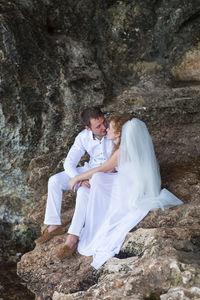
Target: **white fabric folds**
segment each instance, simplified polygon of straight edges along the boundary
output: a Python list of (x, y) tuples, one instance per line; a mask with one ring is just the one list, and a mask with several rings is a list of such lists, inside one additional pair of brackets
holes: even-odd
[(161, 181), (159, 167), (156, 157), (151, 137), (144, 122), (134, 117), (133, 119), (125, 123), (122, 130), (122, 137), (120, 147), (119, 170), (119, 177), (121, 197), (124, 197), (129, 202), (130, 208), (134, 209), (136, 208), (152, 210), (159, 208), (163, 209), (183, 203), (171, 193), (165, 189), (161, 190)]
[(148, 210), (142, 210), (136, 209), (134, 213), (129, 210), (127, 203), (124, 198), (119, 197), (118, 173), (96, 173), (91, 180), (91, 188), (87, 208), (85, 225), (81, 233), (78, 248), (79, 253), (86, 256), (93, 256), (93, 261), (91, 265), (96, 269), (98, 269), (110, 258), (119, 253), (122, 244), (128, 232), (144, 218), (148, 212)]
[(125, 123), (122, 130), (122, 137), (120, 146), (119, 169), (119, 173), (97, 173), (92, 177), (90, 193), (87, 208), (85, 225), (80, 236), (78, 248), (79, 253), (86, 256), (93, 256), (92, 266), (97, 269), (101, 267), (108, 259), (119, 253), (122, 244), (128, 232), (142, 220), (148, 213), (151, 210), (159, 208), (164, 209), (171, 206), (182, 204), (180, 200), (166, 189), (161, 189), (161, 181), (159, 169), (154, 150), (152, 141), (145, 124), (139, 120), (135, 118)]

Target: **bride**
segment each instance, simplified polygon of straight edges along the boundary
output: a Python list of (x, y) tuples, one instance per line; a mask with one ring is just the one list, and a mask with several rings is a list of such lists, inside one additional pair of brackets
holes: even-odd
[(129, 115), (123, 115), (119, 116), (112, 116), (109, 121), (110, 123), (107, 132), (107, 139), (113, 140), (115, 145), (110, 159), (99, 167), (90, 170), (76, 176), (70, 180), (69, 186), (74, 192), (79, 182), (86, 179), (90, 179), (91, 187), (86, 216), (85, 225), (79, 238), (69, 235), (66, 241), (65, 246), (69, 248), (67, 245), (70, 240), (75, 238), (74, 246), (71, 248), (71, 252), (75, 250), (78, 243), (78, 252), (83, 255), (88, 256), (93, 256), (92, 266), (97, 269), (101, 267), (108, 259), (119, 253), (122, 244), (128, 232), (135, 226), (147, 215), (149, 211), (160, 208), (163, 209), (176, 205), (183, 204), (179, 199), (166, 189), (161, 189), (161, 181), (158, 163), (155, 154), (153, 144), (146, 125), (140, 120)]

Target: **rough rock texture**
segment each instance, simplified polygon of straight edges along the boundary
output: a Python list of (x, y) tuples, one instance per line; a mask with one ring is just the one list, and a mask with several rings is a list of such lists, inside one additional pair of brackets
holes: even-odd
[[(200, 290), (199, 280), (200, 278), (199, 253), (199, 248), (196, 244), (199, 238), (199, 230), (194, 233), (192, 229), (185, 230), (184, 228), (176, 227), (172, 229), (163, 228), (157, 229), (139, 229), (133, 234), (130, 233), (122, 248), (122, 252), (133, 255), (125, 259), (119, 259), (115, 258), (111, 259), (105, 264), (98, 280), (98, 284), (94, 285), (85, 292), (82, 291), (71, 295), (65, 295), (56, 291), (53, 296), (54, 300), (63, 299), (135, 299), (198, 299)], [(177, 295), (180, 293), (186, 297), (182, 298), (169, 298), (172, 294)]]
[[(200, 66), (199, 62), (200, 52), (199, 32), (200, 28), (200, 2), (195, 0), (140, 1), (134, 0), (104, 0), (98, 1), (86, 0), (82, 1), (74, 0), (0, 0), (0, 70), (1, 74), (0, 87), (1, 168), (0, 225), (0, 263), (10, 259), (17, 260), (16, 253), (25, 252), (34, 247), (32, 242), (39, 234), (44, 212), (48, 177), (52, 174), (62, 170), (62, 163), (75, 136), (81, 128), (78, 118), (81, 108), (91, 105), (101, 105), (107, 116), (114, 113), (129, 112), (145, 121), (151, 133), (161, 168), (163, 186), (167, 187), (186, 203), (181, 207), (162, 212), (158, 211), (149, 214), (136, 228), (143, 228), (145, 234), (168, 245), (169, 253), (157, 245), (159, 256), (143, 249), (146, 254), (135, 256), (120, 260), (114, 259), (108, 262), (99, 274), (89, 268), (89, 259), (77, 256), (64, 264), (52, 263), (57, 245), (65, 237), (60, 237), (44, 246), (38, 246), (31, 252), (24, 256), (18, 266), (18, 273), (28, 281), (29, 288), (40, 297), (61, 297), (60, 293), (81, 293), (86, 300), (89, 296), (87, 288), (97, 282), (91, 289), (91, 299), (113, 298), (114, 286), (118, 286), (120, 300), (124, 297), (150, 299), (176, 299), (198, 298), (199, 289), (194, 275), (199, 276), (199, 267), (196, 258), (196, 249), (199, 248), (198, 234), (199, 222), (198, 217), (200, 188), (199, 184), (200, 172), (199, 168), (200, 150)], [(73, 211), (74, 197), (69, 193), (64, 194), (62, 221), (68, 226)], [(149, 276), (148, 270), (152, 264), (152, 280), (147, 283)], [(183, 273), (190, 272), (191, 280), (185, 281)], [(137, 289), (133, 283), (135, 279), (142, 293), (136, 295)], [(130, 270), (124, 275), (122, 265), (130, 266)], [(186, 248), (180, 249), (180, 242), (192, 249)], [(127, 283), (121, 286), (121, 275)], [(180, 228), (180, 240), (176, 239)], [(79, 272), (77, 278), (70, 275)], [(113, 286), (111, 276), (116, 277)], [(195, 258), (191, 263), (190, 254)], [(171, 238), (166, 238), (169, 231)], [(155, 273), (158, 268), (160, 276)], [(159, 228), (153, 231), (149, 228)]]
[[(65, 156), (74, 137), (81, 127), (77, 120), (80, 111), (84, 106), (101, 104), (106, 113), (130, 111), (144, 119), (153, 129), (156, 125), (162, 135), (163, 145), (175, 143), (168, 147), (170, 153), (179, 146), (181, 152), (177, 158), (187, 159), (189, 155), (196, 156), (198, 151), (193, 144), (198, 144), (197, 135), (199, 116), (199, 66), (198, 62), (199, 52), (200, 3), (196, 1), (128, 1), (82, 1), (20, 0), (8, 1), (2, 0), (0, 4), (1, 10), (0, 26), (1, 92), (1, 130), (2, 136), (1, 187), (2, 191), (1, 200), (1, 216), (10, 222), (19, 221), (46, 189), (46, 182), (49, 175), (61, 169), (61, 162)], [(171, 135), (165, 130), (172, 130)], [(178, 135), (178, 140), (173, 138)]]
[[(18, 273), (23, 279), (27, 281), (28, 287), (37, 295), (37, 299), (48, 299), (48, 297), (61, 300), (68, 299), (160, 299), (160, 295), (167, 297), (172, 294), (174, 299), (179, 299), (177, 295), (184, 295), (191, 299), (198, 299), (200, 286), (199, 283), (200, 270), (199, 261), (200, 246), (199, 242), (200, 226), (199, 215), (200, 211), (199, 196), (199, 173), (191, 166), (186, 169), (187, 171), (180, 170), (170, 173), (170, 178), (166, 178), (167, 187), (171, 190), (175, 190), (179, 193), (179, 197), (185, 201), (184, 205), (176, 207), (163, 211), (159, 210), (149, 213), (145, 219), (135, 228), (133, 233), (129, 233), (125, 242), (117, 258), (110, 259), (98, 272), (90, 267), (91, 258), (87, 258), (76, 254), (71, 258), (60, 262), (55, 258), (57, 251), (62, 243), (65, 239), (66, 235), (62, 235), (57, 237), (43, 245), (37, 245), (33, 251), (24, 255), (18, 265)], [(37, 208), (32, 214), (32, 218), (42, 223), (42, 212)], [(64, 209), (63, 216), (63, 223), (68, 224), (69, 216)], [(67, 191), (64, 196), (64, 207), (69, 205), (69, 199)], [(185, 190), (192, 195), (184, 195)], [(31, 219), (27, 217), (27, 221)]]
[[(145, 219), (134, 229), (134, 232), (129, 233), (117, 257), (109, 260), (98, 272), (90, 266), (91, 258), (82, 256), (77, 253), (70, 259), (66, 259), (61, 262), (56, 259), (56, 254), (60, 246), (65, 239), (66, 235), (57, 236), (52, 240), (43, 245), (37, 245), (33, 251), (25, 254), (18, 264), (18, 274), (27, 282), (29, 289), (37, 295), (36, 299), (48, 299), (49, 296), (55, 300), (74, 299), (160, 299), (159, 296), (171, 293), (175, 295), (181, 293), (185, 295), (194, 295), (187, 299), (198, 299), (200, 286), (199, 282), (200, 276), (200, 267), (199, 263), (200, 255), (200, 245), (199, 241), (200, 229), (200, 223), (199, 219), (200, 207), (199, 201), (195, 201), (192, 205), (189, 203), (163, 211), (158, 210), (154, 212), (149, 213)], [(174, 296), (172, 299), (180, 299)]]

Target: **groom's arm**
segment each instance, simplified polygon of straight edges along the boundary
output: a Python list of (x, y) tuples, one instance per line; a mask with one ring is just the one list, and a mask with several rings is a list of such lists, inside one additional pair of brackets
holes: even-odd
[(76, 138), (74, 142), (74, 143), (70, 149), (66, 158), (64, 162), (64, 169), (68, 176), (72, 178), (78, 174), (77, 170), (77, 166), (81, 158), (85, 153), (85, 148), (84, 148), (82, 143), (80, 133)]

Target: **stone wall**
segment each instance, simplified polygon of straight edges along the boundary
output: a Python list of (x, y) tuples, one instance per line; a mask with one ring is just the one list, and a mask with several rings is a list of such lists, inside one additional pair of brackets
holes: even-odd
[[(199, 16), (200, 4), (194, 1), (118, 1), (24, 1), (1, 1), (0, 39), (1, 77), (1, 125), (2, 141), (1, 182), (3, 207), (1, 215), (5, 215), (10, 219), (23, 216), (30, 206), (41, 193), (41, 189), (34, 184), (27, 185), (27, 181), (38, 183), (41, 175), (37, 173), (34, 178), (28, 179), (33, 168), (32, 159), (38, 159), (35, 168), (43, 168), (44, 186), (49, 175), (62, 168), (60, 161), (65, 157), (75, 135), (81, 128), (78, 119), (80, 110), (87, 105), (102, 105), (104, 111), (110, 113), (128, 111), (139, 114), (151, 127), (153, 123), (159, 123), (157, 127), (170, 126), (166, 122), (170, 116), (170, 122), (182, 125), (198, 122), (199, 101), (198, 76), (199, 68), (198, 59), (200, 55), (199, 36), (200, 20)], [(11, 202), (9, 209), (7, 204)], [(12, 202), (17, 203), (17, 207)]]

